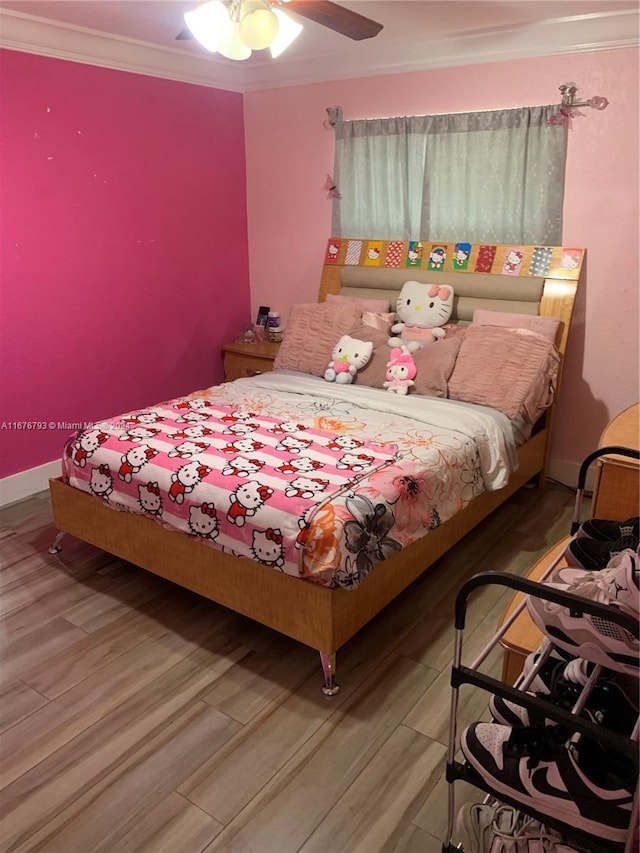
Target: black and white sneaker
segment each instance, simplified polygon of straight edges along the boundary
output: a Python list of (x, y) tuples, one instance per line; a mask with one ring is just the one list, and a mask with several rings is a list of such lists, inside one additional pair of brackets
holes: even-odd
[[(578, 658), (571, 658), (568, 654), (552, 649), (551, 653), (529, 685), (527, 691), (528, 695), (540, 697), (566, 708), (569, 702), (569, 709), (574, 705), (594, 666)], [(553, 721), (530, 716), (526, 708), (492, 694), (488, 704), (494, 721), (508, 726), (554, 725)], [(523, 679), (526, 680), (540, 656), (535, 651), (527, 657), (523, 669)]]
[(623, 537), (638, 537), (640, 534), (640, 517), (632, 517), (622, 521), (616, 521), (605, 519), (589, 519), (582, 523), (575, 534), (577, 538), (585, 537), (601, 541), (611, 541), (619, 539)]
[[(582, 713), (590, 720), (627, 736), (631, 735), (639, 713), (637, 698), (632, 690), (625, 689), (624, 683), (615, 681), (615, 673), (610, 670), (602, 670), (600, 677), (591, 691)], [(534, 678), (527, 693), (551, 702), (564, 710), (571, 711), (582, 693), (595, 664), (576, 658), (568, 662), (554, 651)], [(529, 727), (533, 725), (553, 726), (557, 724), (553, 720), (530, 712), (523, 706), (497, 696), (492, 696), (489, 703), (491, 713), (495, 721), (504, 725)], [(525, 678), (534, 666), (537, 654), (528, 657), (523, 671)]]
[(597, 742), (575, 735), (566, 743), (564, 734), (556, 727), (511, 728), (494, 723), (475, 723), (462, 732), (461, 747), (467, 762), (496, 794), (516, 799), (522, 806), (545, 816), (559, 820), (593, 836), (619, 843), (624, 842), (629, 828), (636, 779), (629, 761), (602, 748)]
[(613, 540), (602, 541), (585, 537), (575, 538), (568, 543), (563, 556), (570, 567), (584, 569), (588, 571), (596, 571), (601, 570), (608, 566), (613, 558), (626, 550), (634, 550), (638, 549), (639, 539), (637, 535), (626, 535)]

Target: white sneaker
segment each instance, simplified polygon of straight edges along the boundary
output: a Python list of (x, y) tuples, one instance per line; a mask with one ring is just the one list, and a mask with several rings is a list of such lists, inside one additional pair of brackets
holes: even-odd
[(464, 853), (577, 853), (574, 849), (565, 844), (559, 833), (546, 827), (538, 821), (505, 804), (495, 802), (491, 804), (465, 804), (459, 811), (456, 823), (456, 843), (462, 842)]
[[(640, 645), (637, 638), (615, 623), (586, 613), (579, 614), (566, 607), (538, 597), (528, 596), (527, 606), (532, 619), (540, 629), (554, 644), (576, 656), (614, 670), (638, 676)], [(585, 570), (564, 568), (557, 571), (547, 585), (617, 609), (639, 621), (640, 601), (638, 556), (636, 552), (628, 549), (615, 556), (606, 568), (600, 571), (590, 572)]]

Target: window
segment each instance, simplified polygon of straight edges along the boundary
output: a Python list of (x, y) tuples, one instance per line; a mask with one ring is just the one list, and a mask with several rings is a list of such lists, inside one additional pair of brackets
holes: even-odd
[(334, 178), (341, 195), (333, 207), (333, 235), (356, 238), (468, 240), (485, 242), (556, 245), (562, 243), (562, 222), (567, 126), (553, 121), (558, 105), (486, 112), (337, 122)]

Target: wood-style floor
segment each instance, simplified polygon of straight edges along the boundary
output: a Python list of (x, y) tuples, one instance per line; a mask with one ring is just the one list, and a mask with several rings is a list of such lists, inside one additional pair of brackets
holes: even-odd
[[(55, 534), (46, 493), (1, 510), (0, 620), (3, 646), (0, 728), (1, 851), (61, 853), (190, 853), (228, 851), (265, 853), (357, 851), (364, 853), (436, 853), (446, 833), (447, 787), (442, 775), (448, 738), (453, 601), (461, 580), (490, 568), (522, 573), (569, 529), (574, 500), (570, 490), (554, 487), (521, 490), (357, 635), (338, 654), (339, 695), (327, 700), (322, 694), (318, 653), (165, 581), (66, 536), (58, 558), (47, 553)], [(502, 587), (485, 587), (470, 606), (464, 637), (467, 662), (491, 637), (509, 594)], [(462, 726), (486, 714), (487, 694), (464, 686), (459, 721)], [(480, 792), (456, 782), (457, 801), (482, 800)], [(498, 650), (484, 670), (499, 675), (501, 660)]]

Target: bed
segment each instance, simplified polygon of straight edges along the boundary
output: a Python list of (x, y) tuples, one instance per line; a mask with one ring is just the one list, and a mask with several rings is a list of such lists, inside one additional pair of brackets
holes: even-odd
[[(320, 653), (325, 695), (336, 693), (336, 652), (369, 620), (520, 487), (534, 478), (544, 481), (553, 425), (555, 401), (585, 250), (559, 247), (481, 246), (331, 239), (327, 246), (318, 299), (321, 305), (336, 296), (388, 299), (392, 306), (405, 280), (453, 285), (455, 297), (449, 337), (485, 309), (502, 314), (556, 319), (555, 345), (559, 357), (555, 381), (555, 400), (527, 431), (508, 428), (517, 422), (485, 406), (437, 397), (401, 397), (357, 384), (336, 388), (320, 378), (287, 370), (286, 362), (272, 373), (196, 392), (151, 408), (141, 420), (137, 412), (111, 420), (112, 432), (94, 429), (89, 446), (76, 435), (66, 446), (62, 477), (50, 480), (50, 492), (58, 535), (50, 551), (57, 551), (66, 532), (313, 647)], [(424, 472), (430, 455), (419, 450), (425, 423), (429, 428), (429, 443), (440, 460), (458, 455), (475, 425), (504, 444), (500, 453), (474, 451), (478, 471), (462, 477), (462, 491), (445, 495), (441, 504), (423, 511), (408, 533), (407, 516), (380, 525), (375, 560), (358, 548), (354, 519), (368, 527), (383, 502), (372, 484), (389, 484), (400, 458), (406, 458), (409, 438), (414, 468), (394, 478), (406, 483), (412, 474), (434, 482), (443, 480), (442, 472)], [(220, 461), (217, 482), (254, 486), (253, 499), (270, 515), (258, 539), (249, 535), (255, 505), (236, 497), (212, 500), (191, 500), (195, 485), (175, 474), (179, 467), (209, 472), (218, 463), (190, 454), (201, 437), (202, 423), (218, 422)], [(330, 510), (352, 534), (342, 546), (342, 557), (328, 564), (325, 550), (320, 556), (302, 520), (315, 482), (325, 483), (318, 507)], [(173, 470), (136, 483), (136, 471), (161, 454), (161, 447)], [(166, 516), (157, 517), (156, 479), (167, 478)], [(231, 529), (245, 540), (239, 544), (226, 537)], [(395, 506), (398, 496), (386, 496), (387, 506)], [(312, 513), (318, 530), (320, 508)], [(237, 458), (250, 468), (237, 470)], [(108, 482), (100, 472), (113, 471)]]

